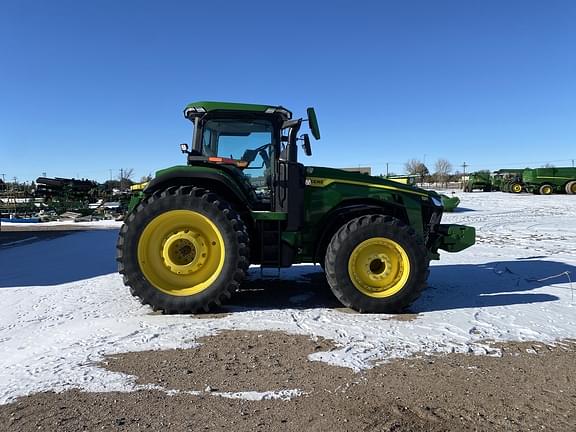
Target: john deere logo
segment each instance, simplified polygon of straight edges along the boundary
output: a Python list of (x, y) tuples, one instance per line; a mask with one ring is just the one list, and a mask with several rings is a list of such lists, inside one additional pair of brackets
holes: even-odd
[(306, 178), (305, 183), (308, 186), (324, 186), (326, 182), (326, 180), (325, 179), (317, 178)]

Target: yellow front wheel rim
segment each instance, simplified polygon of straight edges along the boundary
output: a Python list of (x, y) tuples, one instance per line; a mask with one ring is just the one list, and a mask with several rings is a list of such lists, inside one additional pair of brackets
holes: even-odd
[(405, 286), (410, 274), (410, 260), (404, 248), (398, 242), (382, 237), (376, 237), (364, 241), (355, 247), (350, 256), (348, 263), (348, 271), (351, 281), (359, 291), (368, 296), (378, 298), (389, 297), (397, 293)]
[(202, 214), (191, 210), (173, 210), (161, 214), (150, 221), (143, 230), (138, 243), (138, 261), (141, 271), (149, 282), (159, 290), (167, 294), (178, 296), (188, 296), (200, 293), (212, 285), (222, 271), (225, 258), (225, 246), (221, 232), (212, 221)]
[(516, 184), (514, 184), (512, 189), (514, 190), (512, 191), (518, 193), (521, 192), (521, 186)]

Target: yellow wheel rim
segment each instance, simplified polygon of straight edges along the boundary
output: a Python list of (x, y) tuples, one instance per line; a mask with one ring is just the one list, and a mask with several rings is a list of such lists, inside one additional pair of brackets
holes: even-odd
[(551, 194), (552, 190), (553, 189), (549, 186), (544, 186), (542, 189), (542, 194), (546, 195)]
[(351, 253), (348, 264), (348, 272), (352, 282), (359, 291), (368, 296), (378, 298), (389, 297), (399, 292), (405, 285), (410, 274), (410, 260), (404, 248), (395, 241), (381, 237), (376, 237), (363, 241)]
[(217, 227), (205, 216), (197, 212), (186, 210), (173, 210), (164, 213), (152, 219), (144, 229), (138, 243), (138, 262), (143, 273), (147, 280), (160, 291), (174, 296), (190, 296), (201, 292), (209, 287), (221, 273), (224, 264), (225, 254), (225, 247), (222, 235)]
[(522, 189), (521, 185), (515, 184), (512, 188), (514, 193), (520, 193)]

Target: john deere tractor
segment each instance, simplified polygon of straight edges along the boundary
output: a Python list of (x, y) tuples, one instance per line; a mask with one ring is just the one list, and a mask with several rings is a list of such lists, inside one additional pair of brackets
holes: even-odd
[(362, 312), (399, 313), (415, 300), (425, 288), (430, 260), (439, 258), (438, 250), (458, 252), (474, 244), (475, 232), (472, 227), (440, 224), (443, 208), (439, 194), (377, 177), (330, 168), (306, 166), (298, 162), (298, 146), (302, 144), (304, 154), (311, 155), (309, 134), (300, 134), (301, 125), (306, 121), (313, 137), (321, 139), (314, 108), (307, 108), (307, 118), (294, 118), (290, 111), (280, 106), (211, 102), (196, 102), (185, 107), (184, 116), (194, 124), (192, 145), (180, 145), (188, 164), (160, 170), (139, 194), (121, 229), (117, 246), (119, 270), (132, 294), (153, 308), (168, 313), (192, 313), (204, 311), (227, 300), (240, 286), (251, 264), (282, 269), (297, 263), (321, 263), (333, 293), (344, 305)]

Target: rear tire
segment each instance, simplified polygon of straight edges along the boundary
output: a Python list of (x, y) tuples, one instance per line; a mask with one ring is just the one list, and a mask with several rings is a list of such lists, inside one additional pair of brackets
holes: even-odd
[(576, 194), (576, 181), (571, 181), (567, 183), (565, 187), (565, 190), (567, 194)]
[(544, 184), (540, 186), (538, 190), (540, 195), (551, 195), (553, 192), (554, 191), (552, 186), (548, 184)]
[(326, 276), (332, 291), (342, 304), (360, 312), (383, 313), (400, 313), (419, 297), (426, 285), (429, 261), (426, 251), (413, 229), (399, 220), (389, 216), (375, 215), (368, 215), (356, 218), (342, 226), (333, 237), (328, 247), (325, 259)]
[(117, 246), (118, 269), (133, 296), (138, 297), (142, 304), (148, 304), (155, 310), (160, 310), (167, 314), (205, 311), (229, 298), (244, 278), (249, 265), (249, 237), (245, 225), (236, 212), (232, 210), (229, 204), (207, 190), (190, 186), (173, 187), (155, 192), (144, 199), (128, 216), (120, 231)]

